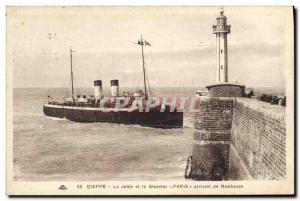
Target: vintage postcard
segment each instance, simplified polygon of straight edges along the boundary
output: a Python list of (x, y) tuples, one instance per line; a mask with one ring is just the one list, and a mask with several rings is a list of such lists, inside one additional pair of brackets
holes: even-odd
[(290, 195), (294, 194), (294, 19), (293, 6), (237, 7), (104, 7), (49, 6), (35, 7), (7, 6), (6, 11), (7, 45), (7, 195)]

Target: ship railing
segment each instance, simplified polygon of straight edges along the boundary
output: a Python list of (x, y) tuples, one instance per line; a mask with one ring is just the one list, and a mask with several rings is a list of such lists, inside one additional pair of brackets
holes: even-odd
[[(53, 101), (49, 101), (48, 104), (51, 105), (63, 106), (78, 107), (84, 107), (99, 108), (101, 105), (99, 101), (94, 101), (84, 102), (84, 103), (76, 101), (72, 102), (68, 101), (64, 102)], [(117, 104), (116, 101), (108, 101), (110, 102), (105, 102), (103, 106), (108, 108), (112, 108), (116, 107)], [(120, 103), (122, 106), (122, 108), (130, 108), (132, 106), (133, 102), (132, 98), (131, 100), (130, 98), (127, 104), (123, 104), (125, 103), (121, 101)]]
[(47, 103), (50, 105), (56, 105), (60, 106), (64, 104), (63, 103), (56, 101), (51, 101)]

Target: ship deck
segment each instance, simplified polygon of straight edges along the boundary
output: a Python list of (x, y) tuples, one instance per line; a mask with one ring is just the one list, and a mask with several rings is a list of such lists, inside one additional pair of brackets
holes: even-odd
[(66, 109), (81, 110), (86, 110), (101, 111), (105, 112), (122, 111), (131, 112), (135, 110), (136, 108), (127, 107), (123, 108), (107, 107), (100, 107), (100, 104), (97, 108), (96, 105), (78, 105), (70, 106), (62, 104), (51, 104), (47, 103), (43, 105), (45, 106), (43, 107), (54, 108), (58, 108), (62, 109), (62, 108)]

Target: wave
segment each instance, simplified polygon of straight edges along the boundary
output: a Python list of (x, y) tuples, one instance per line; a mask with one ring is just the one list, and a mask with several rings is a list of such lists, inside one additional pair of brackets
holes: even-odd
[(65, 118), (52, 117), (46, 116), (47, 119), (58, 121), (67, 121), (67, 119)]

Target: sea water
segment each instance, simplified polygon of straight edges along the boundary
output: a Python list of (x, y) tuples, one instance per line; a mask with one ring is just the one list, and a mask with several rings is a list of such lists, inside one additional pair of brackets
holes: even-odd
[[(81, 181), (92, 180), (97, 181), (106, 180), (184, 180), (184, 175), (187, 158), (192, 154), (193, 140), (193, 114), (185, 113), (184, 117), (183, 128), (175, 129), (162, 129), (138, 126), (139, 125), (128, 125), (109, 123), (82, 123), (74, 122), (64, 119), (48, 117), (43, 114), (43, 103), (47, 102), (47, 95), (49, 94), (54, 98), (61, 99), (69, 93), (67, 89), (22, 88), (14, 89), (13, 112), (13, 145), (14, 179), (18, 181)], [(185, 95), (194, 97), (195, 89), (177, 91), (171, 90), (157, 90), (158, 95), (177, 96)], [(88, 90), (80, 89), (84, 92), (92, 94), (92, 90)]]

